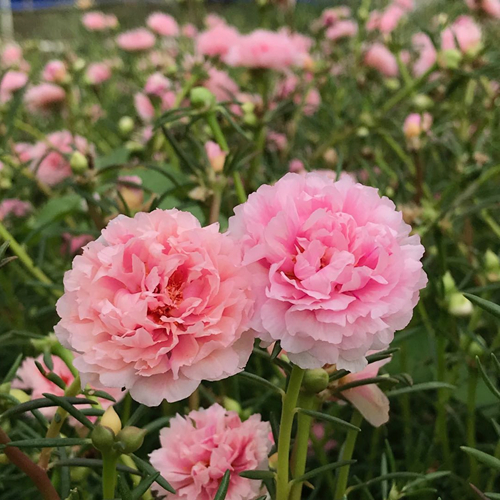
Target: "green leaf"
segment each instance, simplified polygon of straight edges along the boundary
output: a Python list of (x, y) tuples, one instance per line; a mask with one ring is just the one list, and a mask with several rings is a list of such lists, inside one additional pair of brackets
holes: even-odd
[[(82, 467), (96, 469), (103, 469), (103, 461), (100, 459), (72, 458), (68, 459), (60, 460), (51, 464), (50, 466), (51, 468), (64, 467)], [(121, 464), (117, 464), (117, 470), (131, 474), (142, 476), (143, 474), (135, 469)]]
[(355, 381), (341, 385), (337, 388), (335, 392), (340, 392), (361, 386), (375, 384), (386, 383), (395, 385), (399, 383), (399, 380), (395, 378), (384, 376), (376, 376), (378, 377), (373, 377)]
[(106, 168), (117, 166), (121, 166), (127, 163), (130, 157), (130, 150), (124, 147), (120, 147), (105, 156), (95, 158), (95, 168), (98, 170), (102, 170)]
[(43, 396), (55, 402), (59, 406), (65, 410), (72, 416), (90, 430), (94, 429), (93, 423), (83, 414), (70, 403), (62, 397), (56, 396), (52, 394), (47, 393), (43, 393)]
[(277, 358), (282, 349), (281, 346), (280, 341), (276, 341), (273, 348), (272, 352), (270, 356), (271, 360), (273, 360)]
[(467, 293), (462, 294), (475, 305), (488, 312), (500, 320), (500, 306), (490, 301), (486, 300), (474, 295)]
[(38, 439), (30, 439), (14, 441), (8, 442), (10, 443), (0, 445), (0, 449), (2, 450), (6, 447), (13, 447), (26, 449), (33, 448), (53, 448), (63, 446), (75, 446), (86, 445), (91, 443), (91, 439), (81, 438), (40, 438)]
[(217, 492), (214, 498), (214, 500), (224, 500), (226, 497), (228, 491), (230, 480), (230, 472), (231, 471), (227, 470), (224, 475), (222, 479)]
[(167, 417), (162, 417), (157, 419), (142, 427), (147, 433), (151, 433), (155, 432), (164, 427), (167, 425), (172, 417), (170, 416), (165, 416)]
[(69, 194), (58, 197), (51, 198), (43, 207), (36, 218), (35, 230), (39, 229), (55, 220), (63, 217), (68, 214), (81, 209), (81, 198), (77, 195), (73, 194)]
[(249, 470), (238, 473), (240, 474), (238, 475), (244, 478), (255, 480), (274, 479), (276, 475), (275, 472), (268, 470)]
[(10, 244), (10, 241), (6, 241), (1, 245), (0, 246), (0, 259), (2, 259), (4, 255), (5, 255), (8, 248)]
[(359, 427), (355, 426), (352, 424), (341, 419), (328, 414), (311, 410), (301, 408), (297, 408), (297, 412), (315, 418), (315, 419), (333, 423), (336, 425), (336, 430), (340, 428), (347, 430), (362, 431)]
[(132, 500), (139, 500), (142, 496), (151, 486), (158, 478), (160, 475), (159, 471), (157, 473), (143, 480), (132, 492), (131, 496)]
[(476, 356), (476, 361), (478, 365), (481, 376), (483, 379), (485, 383), (488, 388), (496, 398), (500, 400), (500, 391), (496, 388), (494, 384), (488, 376), (478, 356)]
[(44, 363), (48, 370), (53, 371), (54, 368), (53, 363), (52, 356), (50, 350), (46, 350), (43, 354), (43, 359)]
[(393, 347), (373, 354), (366, 357), (367, 360), (369, 364), (378, 361), (386, 359), (392, 356), (392, 355), (400, 350), (401, 349), (397, 347)]
[[(132, 454), (131, 457), (137, 466), (140, 471), (144, 473), (150, 475), (155, 475), (158, 471), (152, 467), (149, 463)], [(169, 492), (175, 494), (176, 492), (174, 488), (160, 475), (156, 479), (156, 483)]]
[(291, 483), (298, 483), (308, 481), (313, 478), (323, 473), (324, 472), (336, 469), (356, 463), (356, 460), (346, 460), (342, 461), (336, 462), (322, 466), (293, 479)]
[(11, 382), (14, 378), (21, 363), (23, 358), (23, 354), (21, 352), (15, 360), (13, 364), (10, 368), (7, 374), (4, 378), (2, 383), (6, 383)]
[(362, 483), (349, 487), (348, 490), (349, 493), (362, 488), (376, 484), (386, 481), (396, 479), (405, 479), (426, 478), (422, 474), (410, 472), (394, 472), (392, 473), (384, 474), (378, 477)]
[(236, 375), (247, 379), (253, 381), (257, 382), (279, 393), (283, 396), (284, 395), (284, 391), (271, 382), (259, 376), (245, 371), (239, 373)]
[(403, 394), (430, 390), (447, 389), (457, 389), (454, 385), (442, 382), (431, 382), (416, 384), (412, 386), (394, 390), (386, 393), (387, 397), (397, 396)]
[(485, 492), (485, 496), (488, 498), (492, 500), (500, 500), (500, 493)]
[[(56, 404), (53, 400), (46, 398), (39, 398), (34, 400), (23, 403), (15, 407), (9, 409), (0, 415), (0, 418), (5, 418), (10, 417), (30, 411), (41, 408), (59, 406), (59, 404)], [(64, 397), (63, 399), (69, 403), (73, 405), (88, 404), (95, 405), (98, 403), (95, 401), (90, 399), (75, 397)]]
[(125, 476), (124, 474), (119, 474), (118, 477), (117, 485), (118, 491), (120, 495), (121, 500), (132, 500), (132, 494), (131, 492)]
[(88, 395), (93, 397), (105, 399), (113, 402), (116, 403), (116, 399), (108, 393), (102, 390), (94, 390), (92, 389), (88, 391), (87, 392)]
[(498, 470), (500, 470), (500, 460), (493, 456), (476, 449), (464, 446), (460, 447), (462, 451), (475, 458), (480, 462), (486, 465), (491, 468)]

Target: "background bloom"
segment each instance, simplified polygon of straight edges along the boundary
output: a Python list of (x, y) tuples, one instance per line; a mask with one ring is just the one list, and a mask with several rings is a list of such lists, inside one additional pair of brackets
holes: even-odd
[(481, 29), (470, 16), (460, 16), (453, 24), (442, 33), (441, 41), (443, 50), (451, 50), (456, 49), (456, 42), (458, 42), (458, 47), (462, 53), (470, 53), (475, 54), (480, 49), (481, 45), (482, 33)]
[(28, 80), (28, 76), (23, 72), (8, 70), (4, 75), (0, 83), (0, 104), (8, 102), (13, 96), (14, 92), (22, 88), (27, 84)]
[(5, 199), (0, 202), (0, 221), (1, 221), (10, 216), (19, 217), (23, 217), (27, 215), (31, 212), (33, 208), (31, 203), (17, 199)]
[(114, 28), (118, 25), (118, 21), (115, 15), (111, 14), (105, 14), (101, 12), (96, 11), (94, 12), (89, 12), (83, 15), (82, 22), (85, 28), (90, 31), (102, 31)]
[(196, 40), (196, 49), (197, 53), (208, 56), (219, 56), (223, 57), (226, 56), (232, 46), (238, 42), (240, 35), (238, 31), (233, 27), (229, 26), (222, 22), (199, 34)]
[(247, 203), (236, 207), (235, 214), (229, 221), (230, 235), (243, 244), (244, 263), (250, 266), (256, 297), (256, 310), (251, 325), (265, 342), (279, 340), (293, 362), (304, 368), (316, 368), (328, 363), (352, 371), (361, 370), (366, 364), (365, 355), (369, 350), (385, 348), (391, 341), (395, 330), (403, 329), (410, 320), (421, 289), (427, 281), (420, 260), (424, 251), (417, 236), (409, 236), (410, 227), (406, 225), (390, 200), (379, 196), (376, 189), (357, 184), (347, 175), (335, 183), (323, 174), (310, 173), (305, 176), (289, 173), (273, 186), (263, 186), (250, 196)]
[(110, 79), (112, 74), (111, 69), (108, 64), (96, 62), (89, 65), (86, 71), (86, 78), (88, 82), (92, 85), (97, 85), (101, 84)]
[[(173, 487), (177, 493), (168, 495), (168, 500), (213, 500), (226, 469), (232, 472), (226, 500), (253, 500), (259, 496), (260, 488), (259, 481), (242, 478), (237, 474), (246, 470), (268, 470), (268, 456), (272, 443), (269, 437), (271, 430), (270, 424), (261, 421), (260, 415), (253, 415), (243, 423), (236, 412), (227, 411), (217, 403), (209, 408), (191, 412), (185, 417), (178, 415), (170, 420), (170, 427), (162, 429), (160, 433), (161, 448), (152, 452), (150, 456), (151, 463)], [(156, 484), (153, 488), (161, 494), (167, 492)]]
[(66, 66), (64, 62), (59, 60), (52, 60), (47, 63), (44, 68), (42, 73), (42, 77), (44, 81), (55, 83), (63, 83), (67, 78), (67, 70)]
[(156, 40), (154, 35), (148, 30), (143, 28), (132, 30), (125, 32), (121, 34), (117, 37), (117, 43), (119, 47), (123, 50), (131, 52), (135, 52), (147, 50), (151, 48), (155, 45)]
[(160, 12), (155, 12), (150, 15), (147, 20), (147, 26), (153, 31), (160, 35), (165, 36), (173, 37), (177, 36), (179, 32), (179, 28), (176, 20), (171, 16), (167, 14)]
[(394, 77), (398, 75), (399, 71), (396, 58), (386, 46), (380, 43), (375, 43), (369, 47), (365, 55), (365, 64), (369, 67), (374, 68), (384, 75), (390, 77)]
[(63, 88), (57, 85), (50, 83), (42, 83), (27, 90), (24, 96), (24, 100), (26, 104), (27, 109), (32, 112), (47, 112), (61, 105), (65, 100), (66, 94)]
[(82, 255), (75, 258), (72, 270), (65, 274), (65, 295), (58, 301), (57, 310), (61, 320), (54, 330), (60, 341), (76, 353), (74, 364), (81, 373), (83, 382), (108, 387), (126, 387), (137, 401), (151, 406), (160, 404), (162, 400), (177, 401), (190, 395), (202, 380), (218, 380), (242, 371), (253, 347), (253, 335), (245, 333), (253, 306), (248, 271), (242, 267), (239, 247), (228, 237), (219, 233), (217, 224), (202, 229), (197, 219), (190, 214), (174, 210), (156, 210), (150, 214), (140, 213), (133, 218), (119, 216), (104, 229), (100, 238), (86, 247)]

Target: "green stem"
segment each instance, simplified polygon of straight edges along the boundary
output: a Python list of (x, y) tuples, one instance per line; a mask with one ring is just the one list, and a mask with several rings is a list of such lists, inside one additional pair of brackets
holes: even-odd
[[(451, 464), (451, 456), (447, 425), (446, 403), (448, 398), (446, 391), (442, 390), (438, 394), (436, 428), (437, 437), (442, 447), (444, 463), (447, 464)], [(442, 334), (437, 336), (437, 360), (438, 364), (437, 371), (437, 379), (441, 382), (446, 382), (446, 340)]]
[(221, 128), (217, 120), (215, 111), (212, 110), (207, 113), (206, 118), (207, 123), (210, 127), (216, 141), (220, 147), (225, 153), (229, 152), (229, 147), (226, 140)]
[[(56, 438), (59, 436), (61, 428), (68, 414), (63, 408), (59, 407), (51, 422), (46, 434), (46, 438)], [(65, 397), (73, 397), (79, 394), (81, 390), (81, 384), (80, 377), (77, 375), (70, 386), (66, 390), (64, 394)], [(40, 457), (38, 465), (45, 470), (48, 468), (52, 450), (52, 448), (43, 448)]]
[[(297, 478), (305, 473), (310, 432), (313, 419), (309, 416), (299, 413), (298, 418), (297, 434), (292, 455), (292, 477)], [(317, 399), (315, 394), (308, 393), (302, 394), (299, 398), (299, 407), (311, 410), (315, 408)], [(303, 481), (299, 483), (293, 483), (290, 493), (290, 500), (300, 500), (302, 496)]]
[[(476, 448), (476, 397), (478, 378), (478, 371), (477, 367), (469, 366), (468, 396), (467, 397), (467, 446), (471, 448)], [(478, 462), (473, 456), (469, 456), (470, 466), (470, 482), (473, 484), (477, 484), (478, 480)]]
[(292, 427), (300, 389), (304, 375), (304, 370), (294, 364), (290, 377), (286, 393), (284, 397), (280, 424), (280, 428), (278, 442), (277, 489), (277, 493), (276, 500), (288, 500), (289, 492), (289, 465), (290, 445), (292, 434)]
[[(343, 500), (347, 487), (350, 468), (349, 464), (339, 469), (337, 480), (336, 488), (334, 496), (334, 500)], [(340, 459), (342, 461), (351, 460), (354, 450), (358, 433), (358, 430), (349, 430), (343, 447)], [(351, 419), (351, 424), (359, 428), (363, 419), (362, 415), (356, 410), (355, 410)]]
[[(52, 287), (53, 284), (51, 280), (35, 265), (31, 258), (21, 245), (17, 242), (0, 220), (0, 238), (1, 238), (8, 242), (11, 250), (19, 259), (31, 274), (41, 282)], [(60, 292), (54, 289), (51, 290), (53, 294), (58, 297), (60, 296)]]
[(248, 174), (248, 178), (249, 182), (253, 182), (255, 176), (261, 163), (261, 161), (265, 145), (266, 137), (266, 129), (265, 125), (261, 125), (260, 129), (256, 132), (256, 152), (251, 162)]
[(239, 203), (244, 203), (247, 201), (247, 197), (243, 183), (239, 171), (234, 171), (233, 173), (233, 177), (236, 193)]
[(71, 352), (63, 347), (60, 343), (55, 343), (51, 349), (52, 354), (58, 356), (65, 364), (72, 373), (74, 377), (78, 377), (78, 372), (73, 365), (73, 356)]
[(198, 77), (193, 75), (188, 79), (183, 87), (177, 96), (173, 106), (173, 109), (178, 108), (182, 102), (183, 100), (188, 94), (193, 86), (194, 86), (198, 79)]
[(112, 452), (108, 454), (103, 454), (102, 458), (103, 460), (103, 473), (102, 480), (103, 500), (112, 500), (115, 498), (116, 478), (117, 478), (116, 471), (116, 467), (118, 459), (118, 456)]

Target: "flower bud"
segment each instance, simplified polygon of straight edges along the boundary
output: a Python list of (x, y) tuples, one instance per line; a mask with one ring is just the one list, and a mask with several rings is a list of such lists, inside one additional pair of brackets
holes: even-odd
[(431, 109), (435, 104), (433, 100), (428, 96), (424, 94), (419, 94), (414, 97), (413, 102), (416, 108), (420, 110), (424, 110)]
[(322, 391), (327, 388), (329, 381), (329, 375), (324, 369), (320, 368), (318, 369), (310, 369), (305, 371), (303, 382), (303, 386), (306, 391), (310, 393), (318, 393)]
[(128, 426), (119, 432), (116, 437), (116, 442), (121, 452), (125, 454), (129, 454), (134, 452), (138, 450), (142, 445), (146, 434), (146, 430), (142, 429), (132, 426)]
[(71, 168), (74, 173), (78, 175), (82, 174), (86, 172), (89, 166), (87, 158), (82, 153), (78, 151), (74, 151), (71, 156), (70, 163)]
[(132, 153), (138, 153), (144, 150), (144, 145), (136, 141), (127, 141), (125, 145), (126, 149), (130, 151)]
[(216, 103), (216, 99), (213, 93), (212, 93), (207, 89), (203, 87), (196, 87), (191, 90), (190, 94), (190, 98), (191, 102), (194, 107), (199, 109), (204, 108), (210, 108), (214, 107)]
[(78, 72), (83, 70), (86, 64), (85, 60), (81, 58), (79, 58), (75, 60), (73, 64), (73, 70)]
[(120, 418), (112, 406), (109, 406), (101, 418), (100, 425), (109, 428), (115, 435), (119, 433), (122, 428), (122, 424)]
[(485, 269), (488, 280), (492, 282), (500, 281), (500, 260), (497, 255), (492, 250), (488, 249), (485, 254), (484, 258), (485, 262)]
[(226, 157), (227, 153), (223, 151), (218, 144), (212, 141), (208, 141), (205, 145), (205, 151), (213, 171), (217, 173), (223, 170)]
[(442, 279), (444, 288), (445, 295), (448, 295), (456, 292), (457, 288), (454, 280), (450, 272), (448, 270), (443, 277)]
[(451, 315), (459, 317), (470, 316), (473, 310), (473, 305), (462, 293), (456, 292), (450, 295), (448, 299), (448, 310)]
[(233, 399), (228, 397), (224, 397), (223, 400), (223, 405), (226, 410), (230, 411), (234, 411), (238, 413), (239, 415), (242, 410), (241, 406), (237, 401)]
[(104, 453), (109, 452), (112, 448), (115, 442), (115, 434), (109, 427), (101, 425), (96, 425), (93, 430), (91, 436), (91, 440), (94, 447), (98, 450)]
[(459, 66), (462, 59), (462, 55), (460, 51), (456, 49), (450, 49), (444, 51), (440, 53), (438, 57), (438, 61), (440, 66), (446, 69), (457, 69)]
[(255, 109), (255, 105), (253, 102), (247, 101), (243, 103), (242, 102), (241, 108), (244, 113), (253, 113)]
[(468, 354), (472, 357), (475, 358), (476, 356), (481, 357), (484, 355), (485, 351), (484, 347), (478, 342), (476, 341), (472, 341), (470, 345), (468, 350)]
[(257, 118), (255, 114), (253, 113), (245, 113), (243, 119), (244, 119), (244, 123), (248, 125), (253, 126), (257, 124)]
[(134, 127), (134, 121), (131, 117), (127, 116), (123, 116), (119, 121), (118, 125), (120, 133), (124, 136), (127, 136), (133, 131)]

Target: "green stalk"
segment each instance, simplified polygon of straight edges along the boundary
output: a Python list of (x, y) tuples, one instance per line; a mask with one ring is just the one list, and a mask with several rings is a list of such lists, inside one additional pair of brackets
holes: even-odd
[(102, 454), (103, 464), (102, 489), (103, 491), (103, 500), (113, 500), (115, 497), (116, 480), (117, 478), (116, 469), (118, 457), (114, 452)]
[(237, 197), (239, 202), (240, 203), (244, 203), (247, 201), (247, 197), (240, 173), (238, 171), (234, 171), (233, 174), (233, 179)]
[[(334, 500), (343, 500), (347, 487), (350, 468), (349, 464), (339, 469), (337, 480), (336, 488), (334, 496)], [(356, 430), (349, 430), (343, 447), (340, 459), (342, 461), (351, 460), (355, 447), (358, 431)], [(351, 424), (359, 428), (363, 419), (362, 415), (355, 409), (351, 419)]]
[(184, 98), (188, 95), (190, 91), (197, 81), (199, 77), (192, 75), (186, 82), (177, 96), (173, 106), (173, 109), (178, 108), (182, 102)]
[(207, 113), (206, 118), (207, 123), (209, 126), (213, 134), (216, 141), (222, 150), (227, 153), (229, 150), (228, 144), (217, 120), (216, 114), (214, 110), (212, 110)]
[[(469, 366), (468, 396), (467, 397), (467, 446), (471, 448), (476, 448), (476, 397), (478, 378), (479, 373), (477, 367), (473, 366)], [(473, 484), (477, 484), (478, 480), (478, 463), (475, 457), (469, 455), (470, 469), (470, 482)]]
[(289, 471), (290, 445), (292, 434), (292, 427), (300, 389), (305, 371), (294, 364), (290, 377), (286, 393), (283, 400), (283, 404), (281, 416), (278, 444), (277, 487), (277, 493), (276, 500), (288, 500), (289, 494)]
[[(437, 436), (442, 448), (444, 463), (448, 466), (451, 462), (451, 456), (447, 425), (447, 419), (446, 404), (448, 397), (446, 391), (442, 390), (438, 392), (436, 430)], [(437, 355), (438, 359), (437, 376), (438, 381), (442, 382), (446, 382), (446, 340), (442, 335), (438, 335), (436, 340), (437, 342)]]
[(265, 146), (266, 136), (266, 125), (262, 124), (256, 134), (256, 152), (251, 162), (248, 174), (249, 183), (253, 181), (261, 162), (262, 157)]

